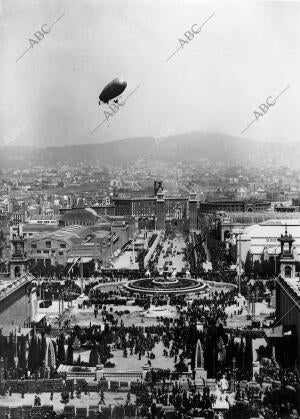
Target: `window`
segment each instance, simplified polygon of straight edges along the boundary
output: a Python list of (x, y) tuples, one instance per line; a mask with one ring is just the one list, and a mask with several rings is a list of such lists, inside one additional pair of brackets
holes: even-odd
[(34, 244), (31, 244), (31, 248), (37, 248), (37, 244), (36, 243), (32, 243)]
[(60, 243), (60, 248), (66, 248), (66, 244), (64, 243)]
[(291, 278), (292, 270), (293, 269), (289, 266), (285, 266), (284, 270), (285, 274), (286, 279), (287, 278)]
[(51, 241), (46, 241), (46, 248), (51, 248)]
[(40, 254), (41, 254), (41, 250), (37, 250), (37, 253)]
[(59, 256), (63, 256), (63, 252), (61, 251), (57, 254), (59, 254)]
[(44, 250), (43, 253), (45, 254), (49, 254), (49, 250)]

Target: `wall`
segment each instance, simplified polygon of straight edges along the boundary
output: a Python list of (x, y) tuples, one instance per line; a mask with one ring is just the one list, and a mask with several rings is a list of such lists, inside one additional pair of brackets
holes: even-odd
[(239, 256), (239, 245), (240, 243), (241, 257), (242, 262), (245, 262), (247, 255), (248, 251), (252, 250), (251, 249), (251, 238), (248, 236), (244, 234), (240, 235), (242, 236), (238, 236), (237, 241), (237, 253)]
[(28, 295), (27, 292), (29, 284), (25, 284), (10, 294), (7, 297), (0, 301), (0, 325), (21, 325), (23, 328), (25, 320), (30, 321), (32, 313), (31, 303), (31, 299)]
[(156, 247), (160, 241), (161, 235), (161, 233), (163, 232), (159, 231), (157, 237), (152, 245), (144, 259), (144, 267), (147, 267), (148, 264), (150, 259), (156, 248)]
[(292, 291), (290, 287), (285, 283), (284, 279), (279, 277), (276, 282), (276, 319), (279, 324), (281, 323), (284, 327), (288, 327), (292, 326), (295, 327), (298, 342), (297, 345), (297, 351), (298, 365), (300, 362), (300, 298), (296, 295), (295, 291)]

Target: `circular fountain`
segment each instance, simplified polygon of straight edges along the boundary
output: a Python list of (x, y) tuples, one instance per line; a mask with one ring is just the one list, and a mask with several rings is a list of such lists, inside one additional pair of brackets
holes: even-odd
[(137, 280), (133, 280), (124, 285), (124, 288), (128, 291), (133, 294), (161, 295), (188, 294), (192, 294), (196, 295), (201, 294), (205, 294), (209, 292), (210, 287), (201, 280), (184, 277), (185, 278), (173, 277), (169, 278), (159, 277), (154, 277), (150, 278), (142, 278)]

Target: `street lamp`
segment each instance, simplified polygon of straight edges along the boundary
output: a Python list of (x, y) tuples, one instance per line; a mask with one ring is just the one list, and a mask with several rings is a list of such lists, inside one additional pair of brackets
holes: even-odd
[[(241, 237), (242, 232), (238, 232), (240, 233), (236, 233), (237, 249), (237, 254), (238, 264), (237, 268), (238, 278), (238, 290), (239, 296), (241, 293), (241, 268), (242, 270), (241, 263)], [(239, 240), (237, 240), (237, 236), (239, 236)]]
[(236, 390), (236, 359), (237, 358), (233, 357), (232, 365), (233, 377), (233, 389), (235, 393)]
[(15, 347), (16, 351), (14, 359), (15, 361), (15, 365), (17, 368), (18, 364), (18, 360), (17, 347), (17, 330), (15, 327), (15, 333), (16, 345), (16, 349)]

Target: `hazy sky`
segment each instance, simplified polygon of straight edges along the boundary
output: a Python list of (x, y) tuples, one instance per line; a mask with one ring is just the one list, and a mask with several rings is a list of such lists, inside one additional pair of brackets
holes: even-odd
[[(158, 135), (162, 131), (174, 134), (198, 130), (232, 135), (262, 141), (299, 141), (299, 121), (298, 112), (300, 61), (300, 2), (243, 1), (135, 0), (62, 0), (10, 1), (2, 0), (0, 4), (1, 76), (1, 97), (0, 144), (51, 145), (103, 142), (131, 137)], [(98, 106), (98, 96), (104, 86), (115, 77), (122, 77), (129, 83), (123, 97), (140, 86), (119, 111), (91, 135), (92, 130), (104, 119), (104, 107)], [(288, 86), (290, 86), (270, 109), (241, 136), (241, 131), (255, 118), (254, 111), (271, 96), (269, 102)], [(187, 40), (183, 35), (194, 25), (196, 31), (211, 15), (211, 18), (192, 39), (187, 43), (167, 62), (168, 57), (180, 46), (179, 39)], [(29, 39), (36, 40), (34, 33), (43, 27), (46, 31), (59, 18), (49, 33), (19, 58), (30, 46)], [(13, 136), (10, 132), (13, 128), (20, 130)]]

